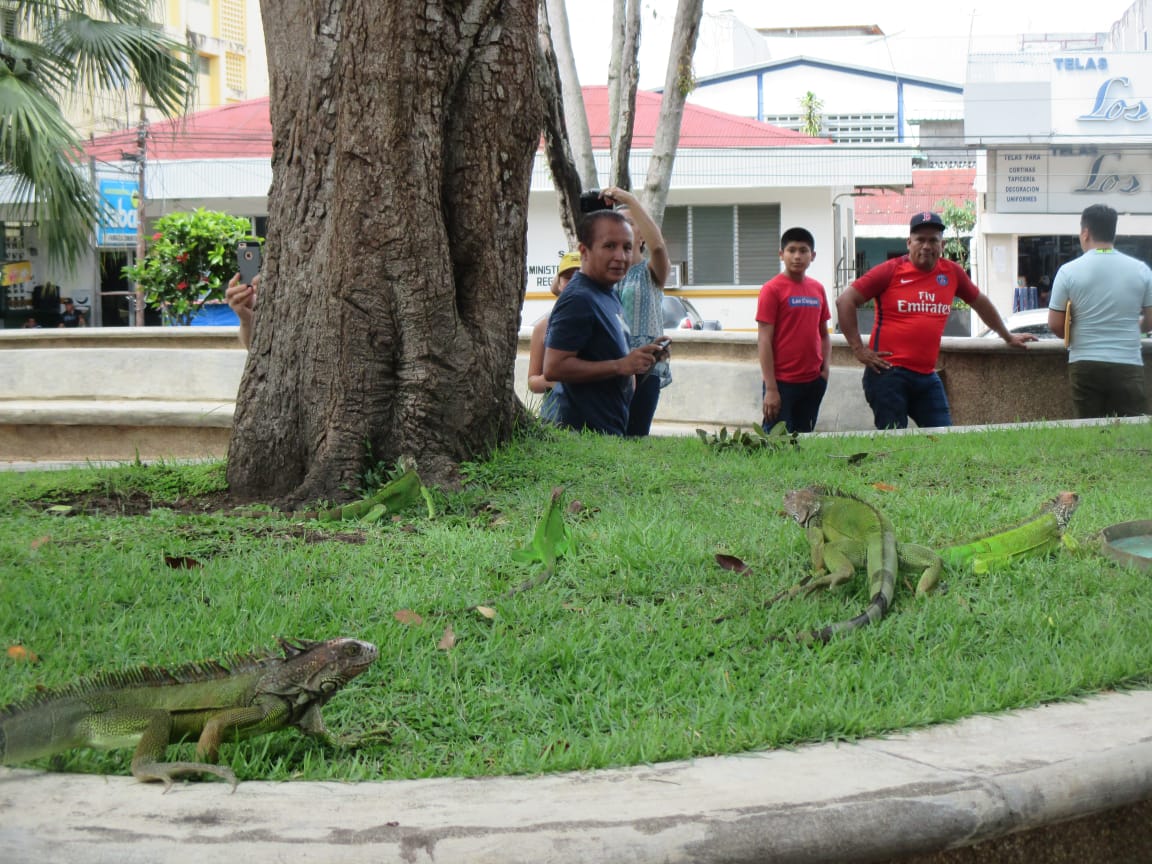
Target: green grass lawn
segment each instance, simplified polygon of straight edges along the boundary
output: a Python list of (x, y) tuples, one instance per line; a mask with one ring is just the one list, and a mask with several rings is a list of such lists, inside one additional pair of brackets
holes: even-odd
[[(222, 756), (241, 779), (380, 779), (587, 769), (854, 738), (1149, 682), (1152, 665), (1152, 576), (1114, 564), (1094, 551), (1092, 536), (1111, 523), (1152, 517), (1152, 425), (1138, 422), (1081, 429), (1051, 428), (957, 434), (800, 439), (799, 445), (770, 452), (716, 451), (689, 437), (629, 441), (553, 432), (531, 436), (466, 469), (463, 492), (435, 495), (436, 517), (429, 518), (423, 502), (394, 521), (326, 526), (279, 517), (187, 512), (189, 500), (224, 490), (223, 466), (136, 466), (0, 476), (0, 642), (36, 653), (39, 663), (0, 656), (0, 705), (93, 672), (146, 664), (169, 665), (272, 646), (276, 636), (319, 639), (346, 634), (378, 643), (382, 659), (332, 700), (324, 713), (334, 733), (376, 731), (372, 742), (356, 750), (329, 749), (292, 731), (225, 746)], [(810, 560), (801, 529), (778, 514), (785, 490), (814, 483), (833, 485), (875, 504), (890, 516), (900, 539), (937, 547), (1010, 526), (1063, 488), (1083, 496), (1070, 531), (1084, 549), (986, 574), (946, 571), (944, 591), (917, 601), (903, 577), (887, 619), (823, 647), (769, 639), (858, 614), (869, 600), (863, 576), (837, 591), (763, 608), (764, 600), (805, 576)], [(554, 485), (586, 509), (569, 520), (576, 545), (550, 580), (492, 605), (495, 618), (458, 610), (499, 597), (539, 572), (511, 558), (527, 542)], [(62, 770), (126, 773), (130, 753), (80, 750), (53, 761)], [(743, 576), (716, 566), (717, 552), (740, 556), (753, 570)], [(135, 511), (151, 497), (142, 515), (108, 515), (108, 504)], [(78, 501), (72, 516), (53, 516), (49, 507)], [(397, 620), (400, 609), (420, 614), (420, 624)], [(449, 627), (456, 644), (440, 647)]]

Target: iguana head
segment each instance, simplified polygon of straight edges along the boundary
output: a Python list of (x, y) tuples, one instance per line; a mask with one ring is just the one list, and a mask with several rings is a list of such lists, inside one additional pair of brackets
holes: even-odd
[(284, 639), (278, 640), (285, 653), (284, 663), (262, 682), (264, 691), (287, 698), (297, 706), (323, 704), (346, 684), (366, 670), (378, 658), (379, 652), (375, 644), (351, 638), (336, 638), (324, 641), (290, 640)]
[(820, 511), (823, 494), (822, 487), (811, 486), (789, 491), (785, 495), (783, 501), (784, 514), (802, 525), (807, 525)]
[(1055, 516), (1062, 532), (1066, 529), (1072, 515), (1078, 506), (1080, 498), (1077, 493), (1070, 491), (1063, 491), (1044, 505), (1044, 509), (1050, 512)]

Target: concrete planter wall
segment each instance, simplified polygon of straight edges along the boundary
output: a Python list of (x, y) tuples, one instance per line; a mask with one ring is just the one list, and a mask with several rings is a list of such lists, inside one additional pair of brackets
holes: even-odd
[[(91, 328), (84, 330), (11, 331), (0, 334), (0, 460), (224, 457), (227, 451), (234, 401), (246, 359), (232, 328)], [(999, 339), (944, 338), (938, 366), (950, 400), (956, 426), (1068, 419), (1074, 416), (1067, 379), (1067, 353), (1056, 339), (1031, 344), (1026, 351), (1008, 348)], [(675, 334), (672, 346), (673, 384), (663, 391), (655, 420), (664, 430), (750, 426), (760, 420), (761, 382), (755, 333), (687, 331)], [(822, 405), (817, 432), (872, 431), (872, 416), (860, 389), (862, 371), (841, 335), (833, 335), (829, 389)], [(515, 391), (529, 406), (540, 402), (526, 388), (530, 329), (521, 332), (516, 363)], [(1152, 394), (1152, 340), (1144, 341), (1146, 388)]]

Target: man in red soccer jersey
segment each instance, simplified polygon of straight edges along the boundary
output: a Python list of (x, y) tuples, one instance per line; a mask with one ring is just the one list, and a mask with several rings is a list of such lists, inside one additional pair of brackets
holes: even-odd
[[(942, 257), (944, 224), (939, 214), (924, 211), (911, 218), (907, 255), (881, 263), (860, 277), (836, 300), (840, 328), (855, 356), (864, 365), (863, 392), (873, 412), (876, 429), (907, 428), (909, 417), (920, 427), (951, 426), (950, 409), (942, 383), (935, 369), (941, 341), (954, 296), (967, 303), (1008, 345), (1022, 349), (1036, 337), (1026, 334), (1010, 334), (990, 300), (982, 293), (958, 264)], [(875, 320), (867, 347), (862, 343), (855, 311), (869, 300), (875, 300)]]

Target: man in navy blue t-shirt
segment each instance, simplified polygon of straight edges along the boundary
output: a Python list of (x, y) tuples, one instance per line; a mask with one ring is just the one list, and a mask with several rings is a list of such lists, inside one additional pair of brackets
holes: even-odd
[(629, 351), (627, 334), (620, 303), (612, 287), (623, 278), (630, 264), (633, 241), (632, 230), (622, 215), (609, 209), (586, 214), (579, 229), (580, 271), (573, 277), (556, 302), (550, 315), (546, 338), (543, 374), (549, 380), (564, 383), (555, 393), (558, 425), (624, 436), (635, 376), (647, 373), (664, 352), (655, 342)]

